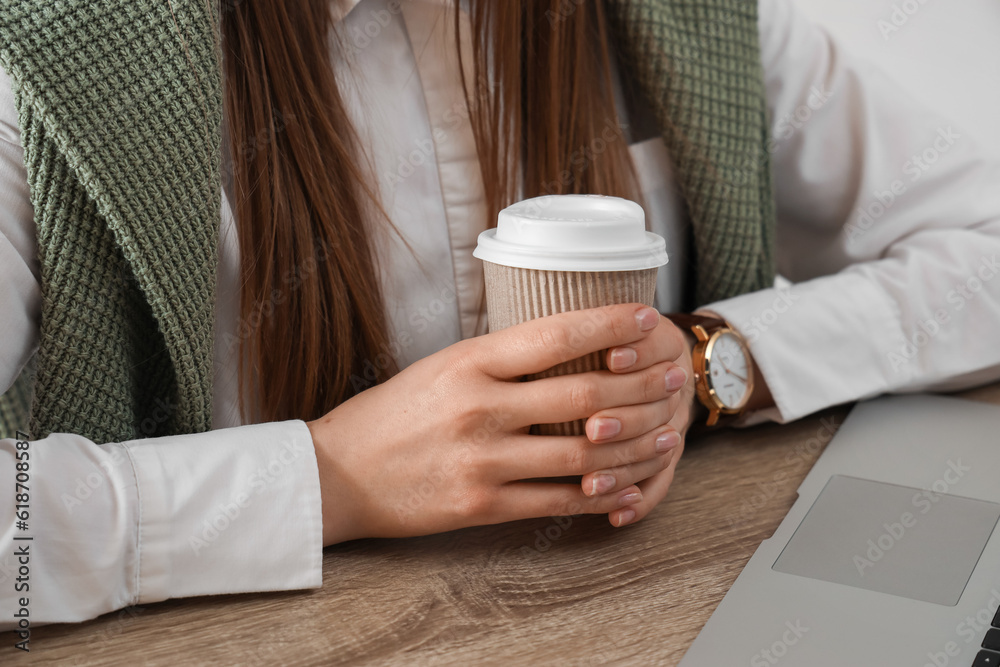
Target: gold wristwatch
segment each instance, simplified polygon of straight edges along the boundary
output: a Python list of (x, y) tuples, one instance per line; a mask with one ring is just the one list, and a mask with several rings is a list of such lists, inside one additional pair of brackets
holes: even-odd
[(754, 367), (748, 347), (742, 335), (720, 318), (687, 314), (670, 314), (666, 316), (679, 327), (691, 331), (696, 340), (692, 355), (696, 393), (699, 400), (709, 411), (706, 426), (715, 426), (722, 416), (738, 416), (744, 412), (754, 389)]

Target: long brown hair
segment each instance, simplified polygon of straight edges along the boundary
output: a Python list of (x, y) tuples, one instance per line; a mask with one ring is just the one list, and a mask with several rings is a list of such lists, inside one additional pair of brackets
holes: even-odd
[[(329, 0), (229, 0), (223, 4), (227, 118), (232, 156), (233, 206), (238, 225), (241, 256), (240, 383), (244, 414), (267, 421), (317, 418), (367, 385), (387, 379), (395, 371), (372, 236), (375, 225), (390, 225), (359, 164), (358, 142), (337, 85), (329, 54), (333, 27)], [(611, 76), (613, 57), (603, 1), (595, 0), (469, 0), (474, 77), (464, 83), (491, 218), (517, 198), (543, 194), (598, 193), (637, 198), (636, 179), (614, 103)], [(455, 25), (461, 25), (458, 7), (454, 8)]]

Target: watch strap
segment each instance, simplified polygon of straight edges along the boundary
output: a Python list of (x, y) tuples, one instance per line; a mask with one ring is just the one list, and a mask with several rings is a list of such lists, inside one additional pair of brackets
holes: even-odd
[[(720, 329), (733, 329), (723, 318), (705, 315), (684, 313), (669, 313), (664, 315), (678, 327), (691, 333), (700, 340), (701, 336), (693, 331), (699, 326), (708, 337)], [(745, 408), (737, 413), (717, 412), (709, 419), (709, 423), (704, 425), (706, 427), (710, 426), (715, 427), (722, 426), (739, 419), (745, 413)], [(696, 391), (697, 399), (711, 414), (713, 408), (705, 402), (701, 395), (702, 391)], [(697, 383), (708, 383), (708, 377), (698, 377)]]
[(701, 326), (706, 332), (710, 334), (716, 330), (722, 328), (729, 326), (727, 322), (721, 318), (704, 315), (681, 313), (669, 313), (664, 315), (677, 326), (686, 330), (690, 330), (697, 326)]

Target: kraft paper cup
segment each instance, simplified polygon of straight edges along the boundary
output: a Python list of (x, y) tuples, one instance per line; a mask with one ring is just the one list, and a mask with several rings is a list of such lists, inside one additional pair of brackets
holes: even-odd
[[(484, 261), (490, 331), (498, 331), (535, 318), (571, 311), (624, 303), (642, 303), (653, 306), (658, 268), (668, 262), (664, 238), (646, 231), (644, 210), (637, 204), (620, 198), (586, 195), (543, 196), (520, 202), (500, 212), (497, 228), (482, 233), (474, 256)], [(605, 352), (595, 352), (525, 379), (535, 379), (605, 369)], [(536, 425), (531, 431), (545, 435), (584, 435), (586, 420), (574, 422)], [(596, 321), (583, 326), (581, 341), (589, 333), (586, 329), (602, 326)]]

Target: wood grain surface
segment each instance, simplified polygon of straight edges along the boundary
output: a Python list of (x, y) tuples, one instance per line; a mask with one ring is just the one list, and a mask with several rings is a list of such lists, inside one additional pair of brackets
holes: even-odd
[[(14, 649), (14, 634), (0, 633), (0, 665), (676, 665), (761, 541), (771, 535), (795, 499), (797, 487), (829, 439), (824, 424), (841, 424), (849, 409), (840, 407), (787, 426), (772, 425), (709, 434), (689, 444), (670, 495), (645, 521), (622, 530), (611, 529), (604, 517), (551, 518), (473, 529), (418, 539), (358, 541), (325, 550), (323, 589), (315, 591), (175, 600), (110, 614), (85, 624), (42, 627), (33, 630), (30, 655)], [(965, 393), (964, 397), (1000, 404), (1000, 384)]]

